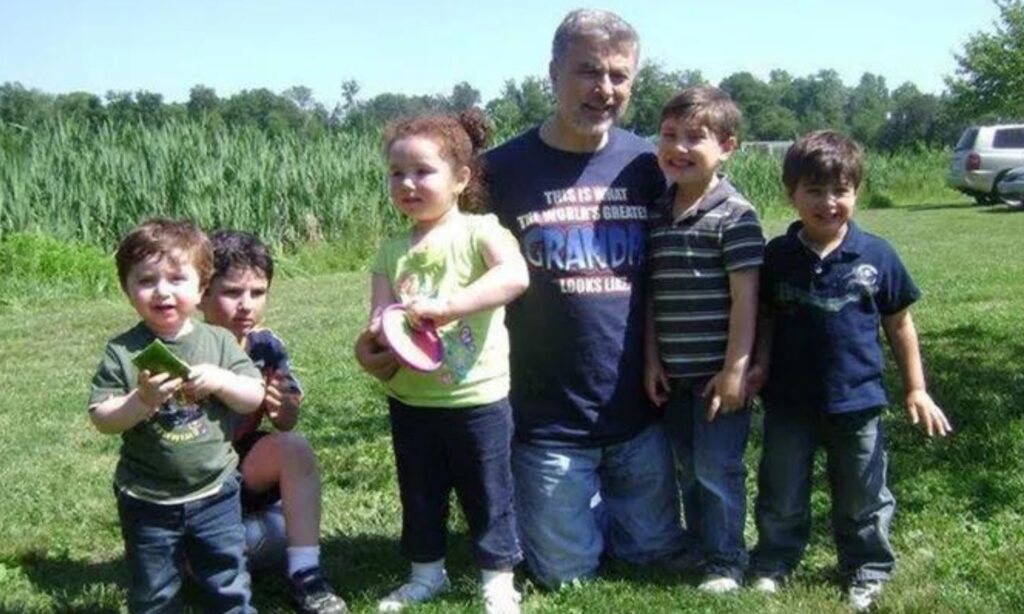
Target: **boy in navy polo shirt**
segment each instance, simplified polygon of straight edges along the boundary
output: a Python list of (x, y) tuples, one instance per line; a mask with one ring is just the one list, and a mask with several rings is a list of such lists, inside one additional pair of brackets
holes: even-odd
[(807, 134), (790, 148), (784, 161), (783, 182), (800, 220), (767, 245), (761, 281), (762, 302), (755, 363), (747, 380), (752, 389), (764, 382), (765, 423), (756, 512), (759, 541), (750, 564), (756, 590), (772, 593), (797, 564), (807, 544), (810, 526), (810, 491), (814, 452), (819, 445), (826, 449), (834, 538), (850, 604), (859, 611), (869, 608), (893, 570), (894, 556), (888, 535), (895, 500), (886, 486), (886, 458), (880, 412), (887, 402), (882, 380), (883, 360), (878, 331), (880, 325), (888, 337), (904, 384), (906, 405), (912, 423), (921, 425), (929, 436), (951, 432), (948, 420), (926, 391), (916, 332), (908, 308), (921, 295), (892, 247), (887, 242), (858, 228), (852, 220), (863, 169), (859, 144), (830, 130)]

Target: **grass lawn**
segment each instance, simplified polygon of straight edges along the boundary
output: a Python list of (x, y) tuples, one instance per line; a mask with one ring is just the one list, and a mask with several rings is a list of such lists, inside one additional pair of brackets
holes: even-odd
[[(925, 295), (915, 311), (932, 393), (949, 415), (957, 432), (947, 441), (930, 442), (907, 423), (901, 405), (889, 411), (890, 485), (898, 502), (893, 538), (900, 558), (897, 573), (879, 604), (883, 612), (977, 612), (1020, 611), (1024, 602), (1024, 335), (1024, 213), (956, 204), (915, 206), (859, 212), (861, 225), (885, 236), (897, 247)], [(0, 516), (0, 612), (118, 611), (126, 575), (111, 483), (119, 439), (95, 432), (84, 413), (89, 381), (107, 338), (134, 323), (133, 312), (124, 300), (68, 301), (0, 311), (0, 340), (5, 366), (0, 372), (0, 475), (4, 476), (3, 512)], [(275, 282), (268, 322), (288, 343), (308, 393), (301, 428), (318, 452), (324, 479), (324, 561), (330, 577), (356, 612), (366, 612), (405, 575), (407, 567), (396, 551), (400, 517), (385, 409), (381, 391), (355, 367), (350, 342), (365, 319), (367, 283), (365, 274), (337, 274)], [(774, 598), (745, 592), (714, 598), (697, 593), (693, 579), (614, 563), (606, 567), (598, 581), (552, 593), (526, 585), (525, 612), (655, 612), (844, 611), (834, 580), (835, 558), (828, 527), (828, 500), (820, 473), (814, 499), (814, 531), (807, 557), (792, 583)], [(454, 525), (449, 567), (455, 586), (443, 599), (417, 612), (481, 612), (463, 524), (459, 518)], [(257, 577), (256, 604), (263, 612), (287, 611), (283, 581), (272, 575)], [(751, 470), (759, 455), (759, 428), (755, 428), (748, 456)], [(770, 235), (783, 231), (783, 221), (767, 223)], [(752, 518), (748, 518), (748, 543), (755, 542)], [(900, 399), (894, 376), (889, 389)], [(748, 490), (755, 493), (752, 470)]]

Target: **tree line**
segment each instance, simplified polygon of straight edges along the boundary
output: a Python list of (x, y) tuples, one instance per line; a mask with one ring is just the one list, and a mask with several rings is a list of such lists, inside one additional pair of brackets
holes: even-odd
[[(922, 92), (910, 81), (891, 89), (882, 76), (865, 72), (854, 86), (845, 85), (835, 70), (827, 69), (805, 76), (795, 76), (783, 70), (773, 70), (765, 80), (745, 71), (731, 74), (717, 84), (734, 98), (745, 114), (741, 137), (745, 140), (789, 140), (812, 129), (831, 128), (847, 132), (873, 149), (890, 150), (951, 145), (966, 124), (1024, 119), (1024, 7), (1021, 0), (995, 0), (1000, 16), (991, 29), (973, 34), (956, 57), (955, 74), (946, 77), (946, 90), (939, 95)], [(457, 111), (481, 105), (494, 121), (499, 139), (508, 137), (546, 118), (554, 107), (553, 95), (547, 78), (508, 79), (497, 97), (483, 104), (480, 92), (467, 82), (457, 83), (448, 94), (420, 95), (385, 93), (361, 100), (359, 83), (351, 79), (340, 84), (341, 100), (331, 109), (313, 98), (310, 88), (299, 85), (278, 93), (264, 88), (246, 90), (222, 98), (204, 84), (192, 87), (187, 103), (165, 102), (161, 94), (147, 91), (109, 91), (103, 97), (86, 91), (52, 95), (11, 81), (0, 86), (0, 122), (26, 128), (61, 117), (90, 125), (132, 123), (159, 125), (172, 121), (197, 120), (230, 127), (255, 126), (271, 134), (320, 132), (377, 127), (398, 116), (439, 111)], [(671, 70), (657, 62), (647, 61), (636, 74), (630, 110), (621, 124), (641, 135), (656, 134), (661, 108), (674, 93), (690, 85), (708, 83), (698, 70)]]

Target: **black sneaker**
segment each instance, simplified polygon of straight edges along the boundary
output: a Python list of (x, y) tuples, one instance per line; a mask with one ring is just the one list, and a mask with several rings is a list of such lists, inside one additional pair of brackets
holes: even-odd
[(291, 597), (298, 611), (304, 614), (348, 614), (349, 610), (343, 599), (336, 594), (324, 576), (322, 569), (318, 566), (297, 571), (289, 580)]

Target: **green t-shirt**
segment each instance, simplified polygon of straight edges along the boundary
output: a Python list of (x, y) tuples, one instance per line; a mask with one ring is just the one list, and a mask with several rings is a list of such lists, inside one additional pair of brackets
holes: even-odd
[[(211, 395), (196, 403), (177, 396), (164, 403), (153, 417), (123, 432), (120, 457), (115, 474), (115, 484), (134, 495), (150, 501), (176, 500), (208, 490), (225, 479), (236, 468), (238, 459), (230, 443), (229, 409), (215, 396)], [(108, 342), (103, 358), (91, 382), (90, 407), (111, 397), (124, 395), (136, 388), (138, 372), (131, 359), (156, 338), (142, 322)], [(228, 330), (193, 321), (194, 329), (179, 339), (163, 341), (172, 352), (190, 365), (213, 364), (237, 374), (260, 378), (260, 373)]]
[[(444, 347), (444, 361), (440, 369), (430, 373), (422, 373), (403, 367), (386, 384), (389, 394), (404, 403), (415, 406), (457, 408), (493, 403), (507, 396), (509, 388), (508, 335), (504, 323), (504, 307), (474, 313), (438, 328)], [(401, 302), (415, 297), (442, 298), (478, 279), (488, 268), (483, 255), (483, 241), (487, 238), (515, 243), (514, 239), (493, 215), (462, 214), (458, 219), (410, 249), (411, 231), (385, 242), (381, 247), (372, 268), (373, 273), (385, 276), (390, 282), (394, 296)]]

